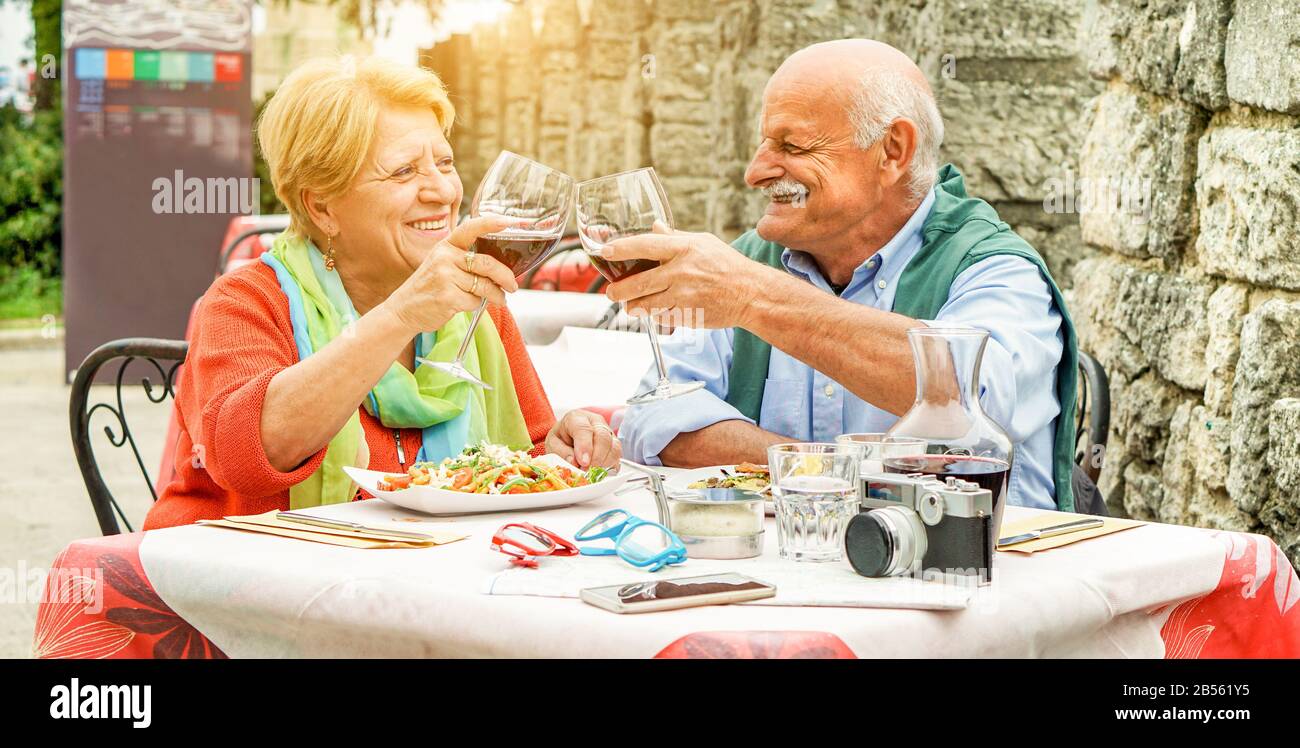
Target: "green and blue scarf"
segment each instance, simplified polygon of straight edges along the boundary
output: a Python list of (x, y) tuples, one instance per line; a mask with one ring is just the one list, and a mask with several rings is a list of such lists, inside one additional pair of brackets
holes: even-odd
[[(466, 445), (487, 441), (517, 449), (531, 449), (531, 439), (514, 387), (506, 351), (490, 315), (484, 314), (463, 362), (467, 370), (493, 387), (486, 391), (428, 365), (418, 365), (414, 373), (395, 361), (362, 403), (368, 413), (390, 428), (422, 428), (422, 445), (415, 460), (435, 462), (460, 453)], [(260, 259), (274, 270), (288, 302), (295, 343), (300, 361), (324, 347), (359, 317), (337, 273), (325, 269), (322, 253), (308, 240), (285, 231)], [(369, 467), (369, 452), (358, 412), (354, 412), (342, 429), (330, 440), (323, 463), (311, 476), (290, 488), (290, 505), (292, 509), (349, 501), (357, 489), (342, 467)], [(416, 356), (433, 361), (452, 361), (469, 327), (469, 312), (454, 315), (439, 331), (421, 333), (416, 339)]]

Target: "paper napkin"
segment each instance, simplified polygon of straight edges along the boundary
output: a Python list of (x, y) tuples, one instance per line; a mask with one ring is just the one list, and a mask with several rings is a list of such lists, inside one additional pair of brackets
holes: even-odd
[[(285, 521), (276, 517), (277, 509), (259, 515), (230, 516), (217, 520), (200, 520), (198, 524), (267, 534), (296, 539), (355, 548), (419, 548), (446, 544), (469, 537), (468, 533), (439, 529), (415, 531), (425, 538), (419, 539), (396, 536), (386, 533), (383, 528), (371, 527), (359, 531), (340, 528), (330, 528)], [(403, 526), (401, 532), (414, 532)]]
[[(1129, 529), (1146, 524), (1138, 520), (1104, 517), (1102, 526), (1091, 529), (1072, 532), (1061, 535), (1043, 538), (996, 548), (1001, 552), (1015, 552), (1029, 554), (1040, 551), (1063, 546)], [(1003, 524), (998, 537), (1005, 538), (1077, 520), (1094, 518), (1090, 515), (1059, 512), (1045, 512)]]

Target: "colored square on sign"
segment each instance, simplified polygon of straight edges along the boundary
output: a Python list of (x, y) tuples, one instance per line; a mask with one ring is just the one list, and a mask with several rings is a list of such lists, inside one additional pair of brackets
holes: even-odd
[(101, 80), (105, 78), (106, 70), (106, 50), (93, 48), (77, 48), (75, 52), (75, 77), (80, 80)]
[(189, 68), (188, 53), (183, 51), (161, 51), (161, 57), (159, 79), (165, 81), (175, 81), (182, 82), (186, 81)]
[(106, 55), (106, 78), (110, 80), (134, 80), (134, 66), (135, 56), (133, 50), (119, 49), (109, 49)]
[(214, 55), (215, 75), (216, 82), (239, 82), (242, 78), (242, 65), (243, 59), (241, 55), (228, 53), (219, 53)]
[(192, 82), (214, 82), (214, 57), (212, 53), (191, 52), (188, 56), (188, 80)]
[(151, 50), (134, 50), (134, 76), (136, 80), (146, 80), (155, 81), (159, 79), (160, 71), (161, 55), (159, 51)]

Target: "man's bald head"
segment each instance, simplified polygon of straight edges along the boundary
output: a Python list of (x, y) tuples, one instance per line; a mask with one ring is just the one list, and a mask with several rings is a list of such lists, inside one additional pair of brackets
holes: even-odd
[(943, 136), (943, 125), (931, 86), (920, 68), (903, 52), (885, 43), (867, 39), (844, 39), (813, 44), (790, 55), (771, 77), (764, 94), (765, 105), (769, 98), (800, 89), (819, 91), (823, 104), (841, 109), (853, 128), (855, 141), (859, 148), (870, 149), (894, 120), (907, 119), (917, 128), (916, 152), (913, 158), (910, 185), (912, 196), (920, 198), (933, 186), (938, 167), (938, 154)]
[(808, 79), (815, 78), (831, 85), (832, 90), (846, 90), (860, 84), (865, 74), (870, 70), (890, 71), (903, 76), (933, 98), (933, 94), (928, 81), (918, 66), (906, 55), (899, 50), (882, 42), (866, 39), (844, 39), (813, 44), (790, 55), (772, 76), (769, 86), (786, 76)]

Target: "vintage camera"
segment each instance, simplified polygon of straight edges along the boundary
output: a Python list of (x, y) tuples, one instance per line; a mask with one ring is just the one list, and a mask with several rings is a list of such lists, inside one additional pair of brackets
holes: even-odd
[(856, 572), (867, 577), (910, 575), (964, 584), (988, 584), (991, 580), (993, 550), (993, 494), (975, 483), (948, 476), (944, 482), (932, 475), (919, 473), (905, 474), (880, 473), (863, 477), (865, 495), (862, 512), (850, 520), (844, 535), (845, 553)]

